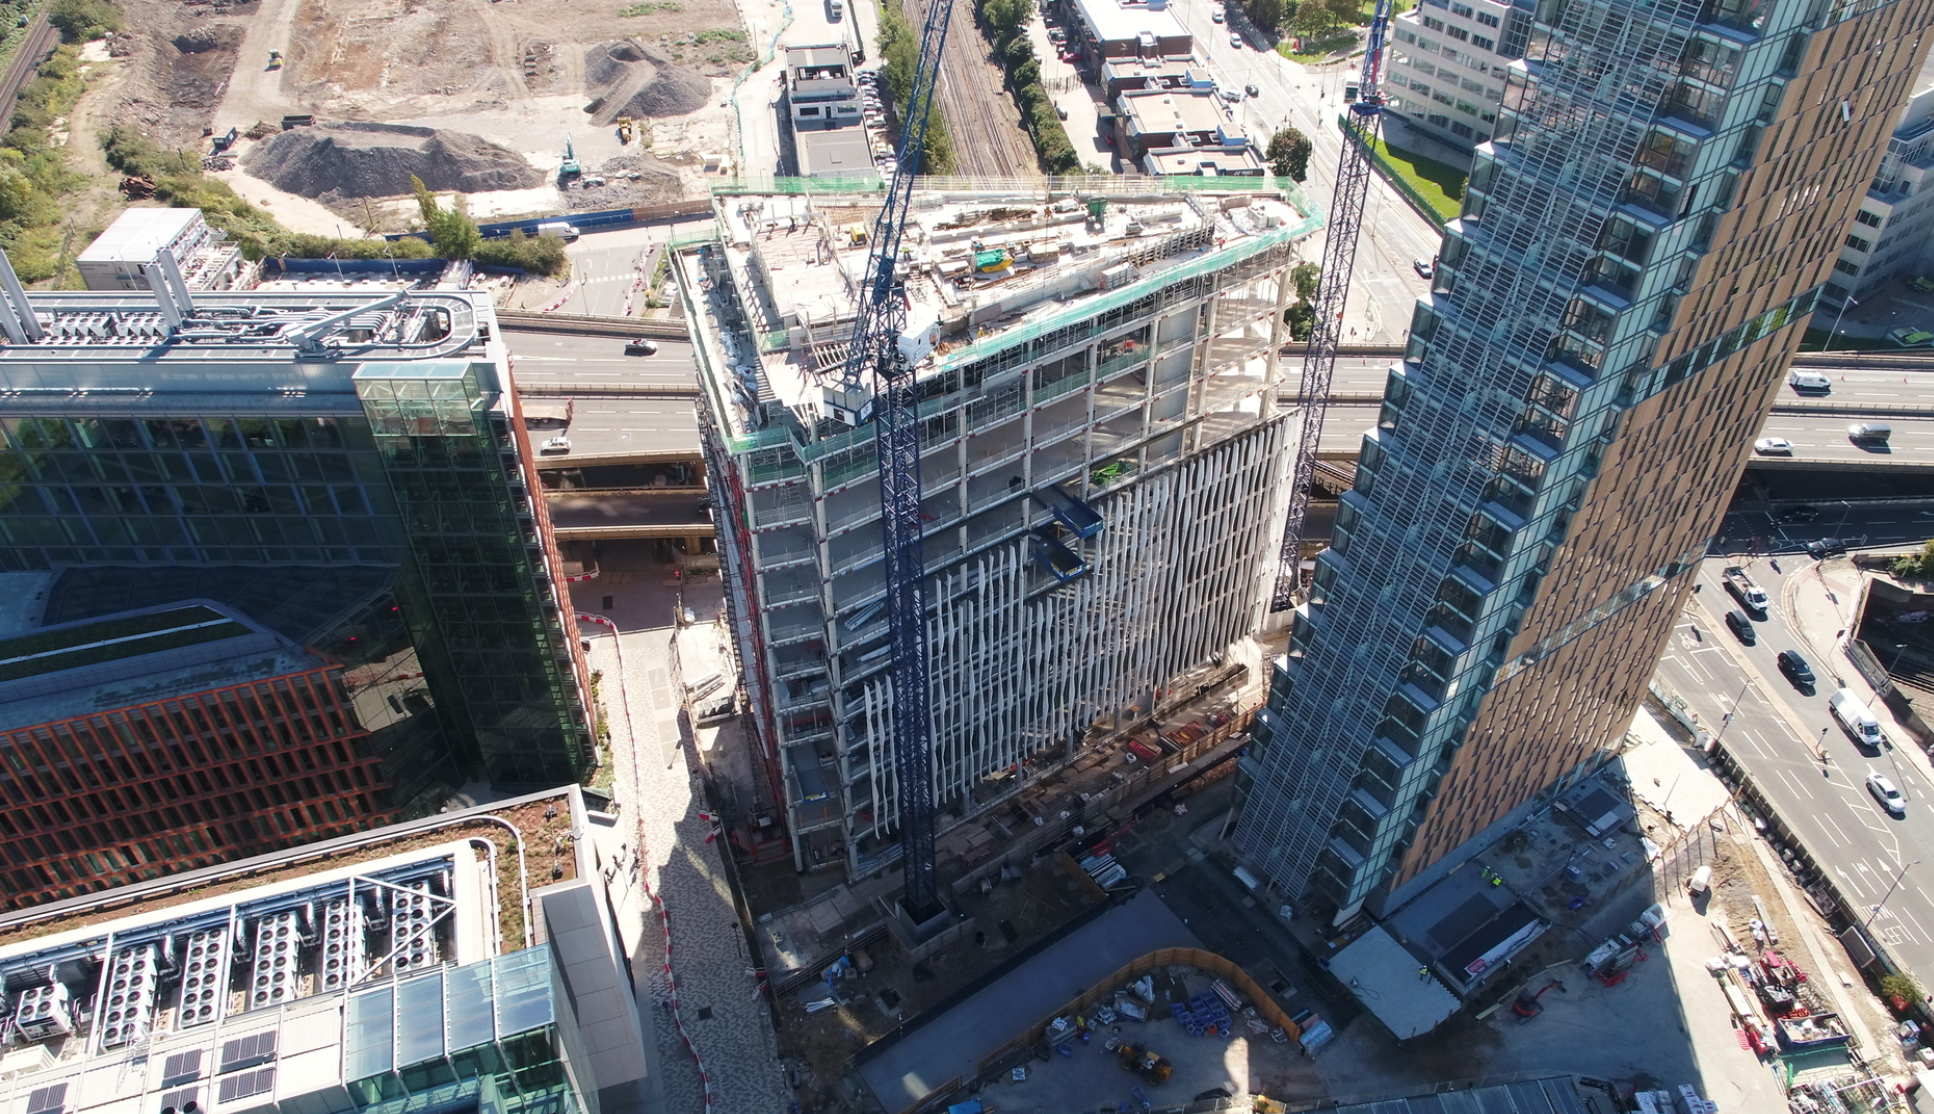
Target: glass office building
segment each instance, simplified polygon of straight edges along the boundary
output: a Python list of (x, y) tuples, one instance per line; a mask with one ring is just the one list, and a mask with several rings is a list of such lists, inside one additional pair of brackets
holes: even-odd
[(1241, 778), (1240, 853), (1275, 888), (1335, 922), (1398, 905), (1586, 768), (1627, 726), (1824, 280), (1841, 233), (1869, 179), (1930, 27), (1930, 0), (1541, 0), (1524, 59), (1513, 63), (1494, 136), (1478, 150), (1461, 216), (1447, 227), (1431, 292), (1418, 303), (1403, 360), (1391, 369), (1378, 425), (1364, 436), (1354, 488), (1342, 497), (1332, 547), (1321, 557)]
[(567, 623), (560, 567), (488, 296), (472, 292), (179, 294), (158, 283), (155, 293), (19, 294), (0, 280), (0, 321), (11, 341), (0, 355), (0, 572), (42, 578), (44, 624), (202, 598), (235, 609), (336, 666), (404, 811), (436, 807), (444, 788), (480, 777), (504, 787), (579, 780), (595, 761), (587, 713), (588, 671)]

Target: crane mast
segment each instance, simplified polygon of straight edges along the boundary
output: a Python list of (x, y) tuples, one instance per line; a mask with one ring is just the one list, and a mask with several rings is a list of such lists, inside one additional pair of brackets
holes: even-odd
[(1270, 611), (1281, 612), (1293, 606), (1299, 584), (1301, 539), (1339, 343), (1371, 173), (1370, 154), (1379, 133), (1383, 104), (1379, 78), (1391, 5), (1389, 0), (1377, 0), (1369, 32), (1357, 98), (1350, 106), (1331, 204), (1330, 224), (1322, 261), (1313, 323), (1306, 347), (1296, 406), (1304, 421), (1296, 458), (1279, 568)]
[(892, 760), (899, 791), (899, 825), (904, 877), (903, 908), (913, 922), (922, 923), (940, 910), (936, 866), (921, 510), (920, 435), (915, 372), (933, 344), (930, 330), (907, 335), (908, 306), (895, 274), (914, 181), (922, 160), (942, 47), (950, 24), (952, 0), (927, 0), (916, 68), (904, 107), (897, 165), (876, 218), (841, 384), (858, 422), (874, 419), (881, 501), (886, 603), (890, 634), (892, 698), (891, 722)]

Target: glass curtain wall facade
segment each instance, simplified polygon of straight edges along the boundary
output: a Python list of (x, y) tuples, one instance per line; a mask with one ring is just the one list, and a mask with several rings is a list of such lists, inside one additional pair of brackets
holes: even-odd
[(522, 471), (515, 435), (494, 386), (482, 385), (473, 366), (460, 362), (368, 364), (354, 376), (355, 390), (367, 413), (376, 449), (395, 499), (422, 599), (408, 614), (420, 653), (447, 660), (460, 686), (443, 704), (450, 716), (464, 722), (458, 737), (474, 743), (474, 759), (495, 783), (538, 783), (577, 779), (595, 760), (550, 561), (537, 529), (538, 510)]
[(344, 1027), (343, 1076), (352, 1111), (402, 1114), (406, 1111), (471, 1109), (487, 1114), (598, 1114), (597, 1090), (584, 1081), (588, 1062), (549, 947), (537, 947), (458, 967), (449, 968), (356, 995), (347, 1002)]
[(1750, 447), (1915, 65), (1929, 21), (1930, 0), (1836, 3), (1819, 0), (1542, 0), (1524, 59), (1513, 64), (1494, 139), (1478, 149), (1462, 216), (1448, 227), (1431, 293), (1419, 301), (1404, 359), (1391, 370), (1377, 427), (1364, 437), (1354, 488), (1342, 497), (1332, 548), (1322, 555), (1241, 776), (1240, 852), (1275, 887), (1335, 921), (1393, 906), (1582, 768), (1625, 729)]
[(579, 779), (595, 762), (583, 695), (578, 685), (541, 501), (532, 499), (523, 464), (530, 456), (491, 367), (455, 360), (363, 365), (353, 379), (357, 394), (313, 389), (305, 398), (252, 392), (171, 394), (162, 379), (148, 400), (30, 399), (0, 417), (0, 571), (58, 571), (43, 621), (61, 622), (197, 597), (227, 603), (344, 666), (353, 702), (405, 814), (442, 803), (442, 789), (479, 775), (499, 784), (552, 784)]

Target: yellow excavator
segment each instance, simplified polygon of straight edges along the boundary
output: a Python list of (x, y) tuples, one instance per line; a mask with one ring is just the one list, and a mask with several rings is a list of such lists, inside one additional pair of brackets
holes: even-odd
[(278, 50), (270, 50), (266, 69), (271, 70), (277, 70), (282, 68), (283, 62), (282, 53)]
[(621, 145), (630, 143), (634, 137), (635, 127), (634, 118), (629, 116), (620, 116), (616, 121), (618, 137)]

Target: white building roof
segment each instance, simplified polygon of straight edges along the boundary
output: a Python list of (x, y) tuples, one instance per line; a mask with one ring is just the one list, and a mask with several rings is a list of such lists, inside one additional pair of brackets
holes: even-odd
[(1086, 20), (1101, 41), (1134, 40), (1144, 33), (1150, 33), (1158, 39), (1190, 36), (1188, 30), (1170, 10), (1142, 5), (1124, 5), (1115, 0), (1076, 0)]
[(1376, 926), (1333, 956), (1328, 968), (1398, 1039), (1406, 1039), (1429, 1031), (1454, 1014), (1461, 1003), (1418, 959), (1381, 926)]
[(78, 262), (148, 262), (187, 231), (193, 223), (201, 218), (201, 210), (193, 208), (144, 208), (127, 209), (78, 256)]

